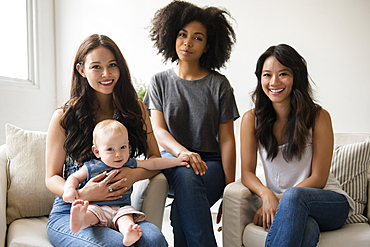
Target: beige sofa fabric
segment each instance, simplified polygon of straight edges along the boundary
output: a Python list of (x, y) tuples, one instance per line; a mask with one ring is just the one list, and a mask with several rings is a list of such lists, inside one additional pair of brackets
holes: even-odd
[(8, 182), (7, 205), (7, 225), (16, 219), (28, 217), (36, 217), (48, 215), (52, 207), (55, 195), (46, 188), (45, 181), (45, 156), (46, 132), (24, 130), (12, 125), (6, 124), (6, 133), (7, 153), (9, 162), (7, 168)]
[[(239, 180), (234, 183), (229, 184), (225, 189), (223, 203), (223, 217), (222, 221), (223, 227), (223, 246), (247, 246), (254, 246), (252, 247), (264, 246), (265, 238), (267, 234), (261, 227), (255, 226), (252, 222), (255, 210), (261, 205), (261, 200), (257, 195), (253, 194)], [(353, 224), (347, 224), (340, 229), (335, 231), (325, 232), (321, 234), (318, 246), (334, 247), (343, 246), (370, 246), (370, 225), (367, 223), (357, 223)], [(335, 135), (335, 145), (341, 145), (370, 141), (370, 134), (362, 134), (340, 133)], [(370, 191), (368, 188), (366, 201), (367, 211), (362, 213), (366, 216), (370, 218), (370, 205), (369, 201)], [(370, 188), (370, 178), (368, 169), (367, 183), (367, 187)]]
[[(46, 231), (47, 216), (49, 213), (55, 196), (45, 188), (45, 141), (46, 133), (37, 131), (27, 131), (12, 125), (6, 125), (7, 143), (0, 146), (0, 246), (16, 247), (21, 246), (52, 246), (49, 241)], [(165, 202), (168, 190), (168, 184), (164, 175), (161, 173), (152, 178), (140, 181), (134, 184), (134, 190), (132, 196), (132, 202), (136, 209), (145, 212), (147, 219), (161, 229), (163, 218)], [(6, 226), (8, 220), (11, 224)]]

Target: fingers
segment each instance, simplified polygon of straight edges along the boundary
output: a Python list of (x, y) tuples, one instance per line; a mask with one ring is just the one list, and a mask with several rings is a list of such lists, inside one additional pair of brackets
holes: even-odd
[(104, 172), (90, 179), (89, 181), (96, 182), (98, 182), (102, 180), (106, 177), (106, 172)]
[(190, 164), (192, 167), (195, 173), (195, 174), (200, 175), (204, 175), (207, 168), (206, 164), (201, 158), (199, 154), (195, 153), (190, 153), (189, 156), (189, 160)]

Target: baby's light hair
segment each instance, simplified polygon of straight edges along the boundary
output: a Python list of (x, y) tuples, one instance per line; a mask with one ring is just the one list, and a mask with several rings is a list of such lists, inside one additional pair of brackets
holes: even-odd
[(99, 134), (104, 133), (119, 133), (129, 135), (126, 133), (128, 133), (127, 129), (123, 124), (116, 120), (115, 120), (107, 119), (109, 120), (104, 120), (98, 123), (95, 127), (93, 133), (93, 143), (96, 147), (96, 140)]

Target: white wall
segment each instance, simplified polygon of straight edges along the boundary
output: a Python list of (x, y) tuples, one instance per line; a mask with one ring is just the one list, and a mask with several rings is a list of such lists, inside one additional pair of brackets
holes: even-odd
[[(370, 14), (370, 0), (314, 0), (308, 1), (298, 0), (243, 0), (202, 0), (192, 1), (200, 6), (209, 5), (226, 7), (235, 19), (234, 25), (237, 36), (237, 43), (226, 69), (222, 71), (228, 78), (234, 88), (240, 115), (252, 107), (250, 95), (256, 84), (254, 73), (257, 57), (271, 45), (282, 43), (290, 44), (307, 60), (310, 75), (315, 82), (318, 102), (331, 113), (335, 132), (370, 132), (370, 99), (367, 95), (370, 91), (370, 81), (366, 74), (370, 69)], [(170, 0), (112, 0), (108, 1), (88, 0), (55, 0), (56, 19), (57, 77), (59, 104), (67, 99), (70, 79), (71, 66), (74, 54), (81, 41), (90, 34), (97, 33), (108, 35), (118, 44), (127, 60), (133, 76), (145, 82), (155, 73), (172, 66), (171, 64), (163, 65), (160, 57), (152, 47), (153, 43), (148, 38), (150, 21), (157, 9), (166, 5)], [(239, 118), (236, 122), (235, 132), (239, 144)]]
[[(54, 53), (55, 49), (54, 44), (54, 8), (53, 1), (34, 1), (36, 11), (34, 14), (35, 35), (34, 37), (36, 50), (35, 51), (35, 86), (23, 86), (11, 84), (0, 84), (0, 144), (5, 143), (5, 124), (9, 123), (25, 129), (46, 131), (48, 127), (51, 115), (54, 111), (56, 90), (55, 72)], [(1, 38), (13, 39), (11, 34), (6, 33), (1, 35)], [(8, 25), (6, 22), (0, 25)], [(18, 66), (15, 62), (12, 66)]]

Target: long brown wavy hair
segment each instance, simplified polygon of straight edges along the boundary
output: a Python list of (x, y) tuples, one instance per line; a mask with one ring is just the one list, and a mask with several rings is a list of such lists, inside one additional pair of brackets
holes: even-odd
[(64, 148), (69, 156), (80, 163), (84, 162), (89, 159), (93, 155), (91, 151), (93, 130), (96, 124), (95, 121), (96, 106), (100, 107), (96, 97), (94, 89), (90, 86), (86, 78), (82, 77), (77, 69), (77, 64), (83, 67), (88, 53), (98, 47), (102, 46), (110, 50), (115, 57), (120, 72), (120, 76), (113, 90), (113, 98), (112, 103), (118, 114), (118, 120), (127, 127), (132, 151), (131, 156), (135, 157), (142, 154), (147, 155), (146, 129), (145, 122), (142, 116), (142, 110), (138, 100), (136, 92), (131, 81), (130, 73), (126, 62), (118, 46), (108, 37), (104, 35), (93, 34), (85, 39), (79, 47), (74, 60), (69, 100), (61, 107), (64, 111), (60, 124), (65, 129), (66, 137), (64, 144)]
[(314, 102), (305, 59), (291, 46), (284, 44), (269, 47), (258, 59), (255, 72), (258, 82), (255, 90), (251, 96), (255, 105), (256, 126), (255, 131), (256, 138), (267, 151), (269, 159), (273, 160), (278, 155), (278, 144), (273, 132), (273, 126), (276, 120), (276, 114), (271, 101), (264, 92), (262, 88), (261, 79), (263, 66), (266, 59), (271, 56), (275, 57), (281, 64), (293, 71), (294, 80), (290, 97), (290, 111), (287, 122), (285, 127), (284, 140), (287, 144), (283, 151), (283, 156), (288, 162), (294, 157), (301, 158), (304, 147), (307, 143), (310, 135), (310, 128), (314, 128), (314, 122), (317, 115), (321, 108), (319, 105)]

